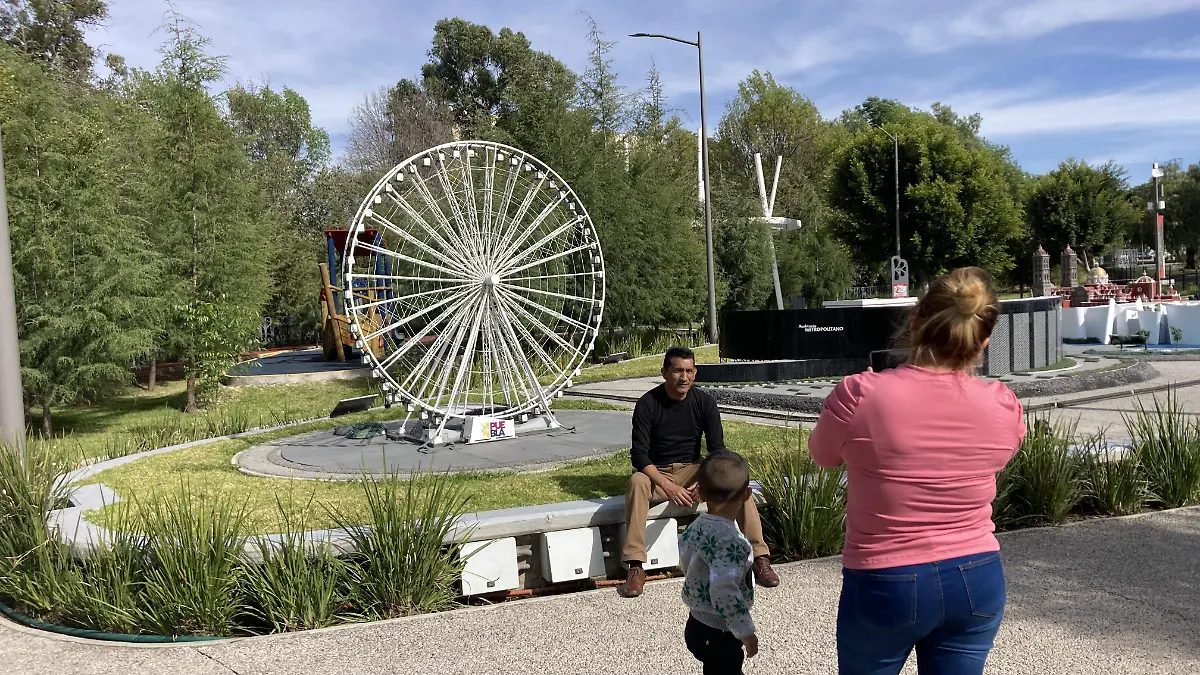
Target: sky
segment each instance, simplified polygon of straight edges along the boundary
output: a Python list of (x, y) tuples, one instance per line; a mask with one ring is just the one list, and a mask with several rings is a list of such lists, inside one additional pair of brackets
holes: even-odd
[[(1112, 160), (1126, 167), (1134, 184), (1148, 179), (1152, 162), (1200, 163), (1200, 0), (900, 0), (672, 0), (440, 0), (175, 0), (176, 7), (211, 41), (211, 53), (227, 57), (227, 83), (252, 82), (291, 87), (309, 100), (316, 123), (330, 133), (335, 155), (345, 146), (350, 113), (367, 93), (417, 75), (426, 58), (437, 19), (457, 16), (498, 30), (504, 26), (525, 33), (534, 48), (552, 55), (580, 74), (588, 67), (587, 22), (577, 11), (588, 10), (614, 45), (610, 55), (623, 86), (640, 89), (653, 62), (659, 68), (667, 95), (688, 126), (700, 128), (696, 50), (665, 40), (626, 38), (633, 32), (662, 33), (692, 40), (702, 32), (708, 124), (711, 133), (743, 78), (757, 67), (811, 99), (828, 119), (874, 95), (922, 108), (941, 101), (962, 114), (981, 113), (983, 136), (1009, 147), (1024, 170), (1042, 174), (1070, 156), (1093, 163)], [(166, 4), (161, 0), (111, 0), (108, 24), (89, 33), (89, 42), (103, 52), (123, 55), (130, 65), (152, 69), (158, 62)]]

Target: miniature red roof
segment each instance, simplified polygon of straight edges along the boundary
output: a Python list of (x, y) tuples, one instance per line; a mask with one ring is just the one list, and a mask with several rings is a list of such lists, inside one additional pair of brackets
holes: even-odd
[[(335, 247), (339, 254), (345, 250), (347, 240), (350, 234), (350, 230), (325, 230), (324, 232), (328, 238), (333, 240)], [(373, 229), (368, 229), (360, 232), (357, 239), (360, 243), (370, 244), (374, 244), (377, 235), (377, 231)]]

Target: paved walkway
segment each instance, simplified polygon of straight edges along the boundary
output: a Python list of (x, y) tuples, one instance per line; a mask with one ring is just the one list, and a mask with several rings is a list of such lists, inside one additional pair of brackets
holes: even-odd
[[(631, 675), (699, 672), (680, 639), (686, 615), (679, 599), (679, 580), (651, 583), (642, 599), (621, 599), (612, 589), (525, 601), (383, 623), (193, 646), (117, 647), (44, 636), (0, 622), (0, 660), (7, 675), (77, 674), (289, 675), (414, 673), (469, 674), (511, 672), (561, 674), (627, 673)], [(987, 671), (998, 675), (1087, 674), (1195, 674), (1200, 667), (1200, 508), (1121, 519), (1093, 521), (1063, 528), (1032, 530), (1000, 535), (1008, 575), (1009, 607)], [(746, 667), (747, 674), (834, 674), (834, 622), (840, 582), (840, 560), (826, 559), (781, 566), (782, 587), (759, 592), (755, 613), (763, 652)]]

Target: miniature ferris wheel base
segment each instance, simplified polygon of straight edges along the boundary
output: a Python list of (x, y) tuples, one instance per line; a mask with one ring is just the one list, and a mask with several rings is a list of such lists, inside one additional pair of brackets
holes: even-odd
[(430, 420), (415, 420), (407, 422), (396, 440), (401, 439), (433, 447), (463, 444), (491, 443), (511, 440), (565, 428), (552, 413), (543, 413), (510, 419), (506, 419), (483, 415), (447, 419), (444, 424)]

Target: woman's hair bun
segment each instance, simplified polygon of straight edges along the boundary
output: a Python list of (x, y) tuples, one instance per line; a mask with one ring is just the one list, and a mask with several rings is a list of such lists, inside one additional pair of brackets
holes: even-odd
[(985, 341), (991, 334), (999, 315), (997, 297), (988, 272), (976, 266), (956, 269), (934, 281), (917, 305), (911, 327), (910, 349), (916, 363), (960, 369), (967, 369), (979, 354)]

